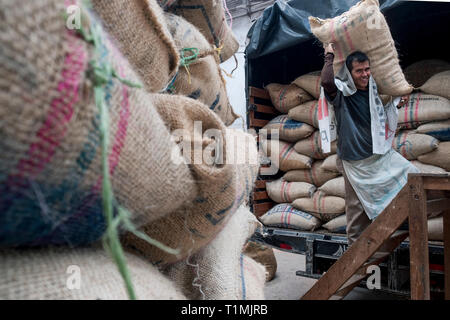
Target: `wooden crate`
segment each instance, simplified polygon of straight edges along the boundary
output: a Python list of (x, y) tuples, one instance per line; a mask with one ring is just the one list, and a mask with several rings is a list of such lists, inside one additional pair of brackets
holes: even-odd
[[(248, 115), (248, 127), (253, 129), (257, 132), (269, 122), (273, 118), (280, 114), (273, 106), (269, 95), (266, 90), (254, 87), (249, 87), (249, 104), (247, 109)], [(275, 175), (259, 175), (256, 182), (250, 199), (252, 212), (258, 217), (260, 217), (277, 204), (269, 198), (266, 189), (266, 183), (278, 179), (282, 173), (280, 171)], [(270, 164), (262, 164), (261, 167), (268, 167)], [(257, 138), (258, 144), (259, 148), (259, 140)]]

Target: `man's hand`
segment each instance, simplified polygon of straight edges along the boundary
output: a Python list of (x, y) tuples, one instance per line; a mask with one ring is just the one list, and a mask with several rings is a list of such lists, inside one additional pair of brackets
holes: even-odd
[(333, 43), (328, 43), (330, 44), (324, 44), (323, 47), (324, 47), (325, 55), (329, 53), (333, 53), (334, 55), (334, 47)]
[(404, 95), (406, 96), (402, 96), (398, 105), (397, 108), (400, 108), (407, 104), (409, 100), (409, 95)]

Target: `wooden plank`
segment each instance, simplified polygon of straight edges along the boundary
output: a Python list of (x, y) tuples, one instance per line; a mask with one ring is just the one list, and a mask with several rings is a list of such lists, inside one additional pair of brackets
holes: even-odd
[(266, 188), (266, 182), (268, 181), (264, 180), (256, 180), (255, 183), (255, 188)]
[(259, 217), (260, 216), (264, 214), (274, 206), (276, 204), (273, 202), (266, 202), (264, 203), (258, 203), (253, 204), (253, 211), (255, 215)]
[(450, 199), (448, 198), (444, 198), (440, 199), (428, 200), (426, 204), (427, 208), (426, 210), (427, 214), (438, 212), (443, 210), (446, 208), (450, 208)]
[(273, 115), (277, 115), (281, 114), (272, 106), (269, 106), (261, 104), (254, 104), (252, 105), (256, 106), (256, 110), (253, 110), (262, 113), (264, 113)]
[(378, 265), (382, 262), (387, 258), (388, 258), (392, 251), (399, 246), (404, 239), (408, 236), (408, 231), (396, 231), (386, 242), (383, 246), (384, 250), (388, 250), (388, 252), (382, 252), (378, 251), (339, 289), (329, 300), (341, 300), (348, 294), (364, 279), (368, 276), (367, 271), (368, 267), (372, 265)]
[(408, 216), (408, 189), (406, 185), (388, 206), (365, 230), (360, 236), (329, 269), (302, 298), (304, 300), (327, 300), (377, 251), (384, 241), (390, 237), (398, 228)]
[(254, 87), (250, 86), (249, 89), (249, 96), (257, 97), (260, 98), (265, 99), (270, 101), (271, 99), (269, 93), (264, 89)]
[(329, 300), (341, 300), (347, 295), (363, 280), (367, 277), (367, 274), (355, 274), (340, 288), (338, 292), (333, 295)]
[(252, 110), (249, 114), (249, 126), (252, 127), (257, 127), (261, 128), (265, 126), (270, 120), (260, 119), (256, 119)]
[(423, 187), (424, 177), (418, 176), (409, 176), (408, 180), (409, 188), (409, 230), (410, 252), (410, 270), (411, 300), (430, 300), (429, 265), (428, 240), (427, 213), (426, 200), (426, 194)]
[(450, 177), (447, 175), (437, 175), (435, 176), (424, 176), (423, 179), (423, 185), (424, 189), (441, 190), (450, 190)]
[(254, 192), (253, 195), (253, 200), (263, 200), (267, 199), (270, 200), (270, 199), (267, 192), (265, 191), (261, 191), (257, 192)]
[(444, 247), (444, 267), (445, 273), (444, 277), (445, 285), (444, 283), (445, 294), (445, 298), (446, 300), (450, 300), (450, 208), (448, 208), (444, 211), (443, 215)]

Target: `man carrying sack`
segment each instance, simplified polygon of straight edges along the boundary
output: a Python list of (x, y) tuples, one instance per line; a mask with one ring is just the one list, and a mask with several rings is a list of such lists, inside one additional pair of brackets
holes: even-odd
[[(320, 107), (319, 114), (326, 115), (319, 120), (320, 127), (328, 126), (326, 135), (322, 134), (322, 148), (326, 150), (330, 142), (338, 136), (337, 151), (338, 157), (337, 164), (345, 179), (346, 203), (347, 233), (349, 246), (353, 243), (370, 223), (379, 215), (396, 196), (406, 183), (408, 174), (420, 171), (391, 147), (397, 126), (398, 110), (406, 101), (405, 97), (395, 99), (384, 106), (378, 94), (377, 86), (370, 72), (370, 61), (366, 54), (359, 51), (351, 53), (336, 76), (334, 75), (333, 66), (334, 55), (333, 44), (324, 45), (325, 51), (325, 60), (321, 75), (321, 84), (323, 88), (320, 99)], [(333, 115), (334, 113), (336, 126), (334, 127)], [(330, 106), (327, 101), (331, 102)]]

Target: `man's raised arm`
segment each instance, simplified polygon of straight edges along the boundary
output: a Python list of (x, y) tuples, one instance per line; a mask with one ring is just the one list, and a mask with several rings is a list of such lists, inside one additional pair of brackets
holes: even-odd
[(324, 89), (325, 93), (332, 99), (334, 99), (337, 93), (337, 88), (334, 81), (334, 76), (333, 65), (334, 55), (333, 44), (329, 43), (325, 48), (324, 66), (321, 73), (321, 84)]

